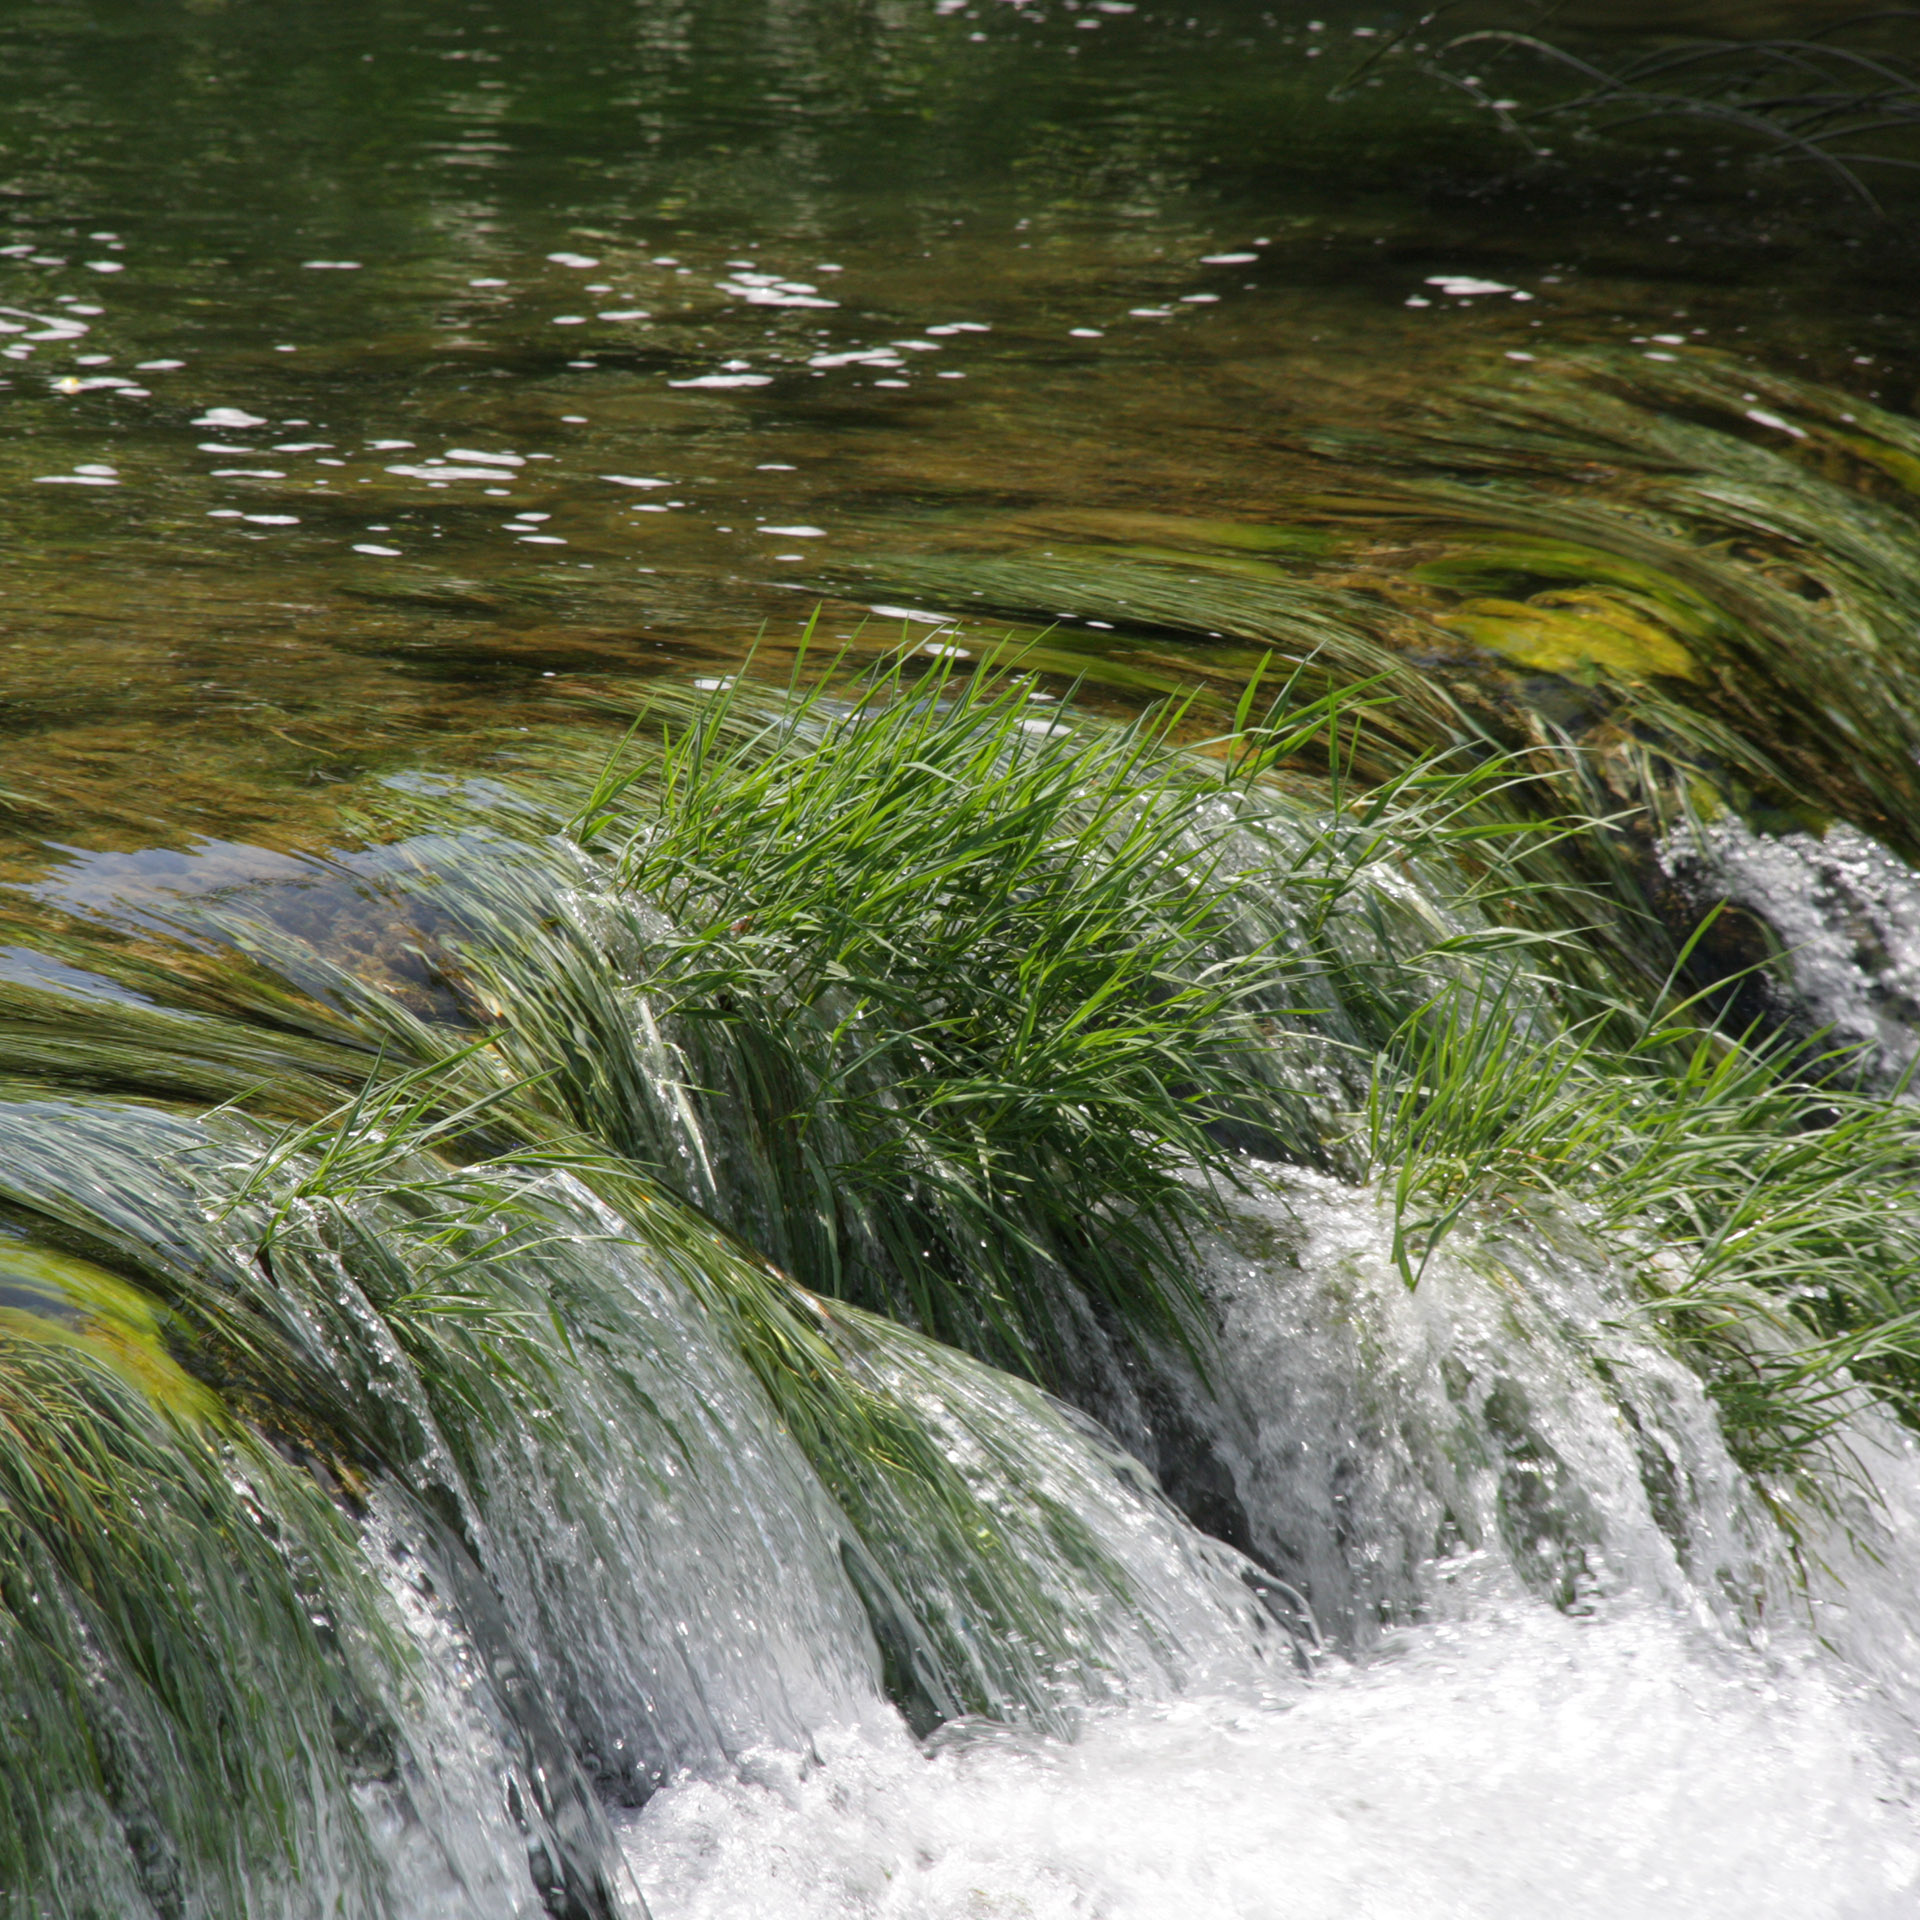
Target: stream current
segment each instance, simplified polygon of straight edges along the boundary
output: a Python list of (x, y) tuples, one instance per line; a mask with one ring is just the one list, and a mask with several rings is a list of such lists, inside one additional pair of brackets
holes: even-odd
[[(1779, 1535), (1748, 1510), (1696, 1387), (1676, 1365), (1618, 1327), (1626, 1303), (1600, 1272), (1444, 1265), (1408, 1297), (1374, 1206), (1311, 1189), (1276, 1211), (1296, 1238), (1300, 1267), (1221, 1253), (1209, 1281), (1227, 1306), (1233, 1429), (1224, 1446), (1266, 1548), (1310, 1540), (1340, 1571), (1309, 1583), (1330, 1612), (1348, 1581), (1405, 1621), (1279, 1700), (1204, 1689), (1095, 1715), (1071, 1744), (989, 1729), (936, 1735), (930, 1760), (901, 1736), (833, 1736), (804, 1755), (763, 1750), (734, 1778), (668, 1788), (626, 1828), (628, 1857), (659, 1913), (961, 1916), (966, 1915), (1520, 1916), (1553, 1902), (1578, 1915), (1895, 1915), (1910, 1911), (1920, 1885), (1913, 1722), (1920, 1672), (1911, 1598), (1920, 1556), (1920, 1457), (1907, 1434), (1873, 1419), (1851, 1437), (1885, 1497), (1852, 1539), (1822, 1538), (1811, 1604), (1786, 1601)], [(1446, 1558), (1418, 1560), (1443, 1499), (1474, 1534)], [(1652, 1512), (1645, 1449), (1657, 1451), (1680, 1512)], [(1563, 1569), (1571, 1599), (1542, 1599), (1541, 1562)], [(1596, 1339), (1615, 1362), (1605, 1391), (1592, 1372)]]
[[(804, 625), (859, 652), (1042, 635), (1040, 663), (1100, 712), (1194, 678), (1243, 679), (1266, 634), (1161, 618), (1066, 577), (1096, 551), (1142, 566), (1224, 551), (1239, 580), (1327, 549), (1285, 514), (1439, 395), (1532, 372), (1557, 352), (1617, 354), (1655, 380), (1785, 378), (1905, 415), (1920, 367), (1911, 207), (1872, 218), (1824, 180), (1737, 166), (1696, 132), (1524, 162), (1482, 109), (1406, 64), (1356, 72), (1405, 17), (1373, 6), (878, 3), (332, 5), (54, 0), (0, 18), (0, 638), (2, 979), (84, 1009), (140, 1001), (84, 950), (214, 924), (325, 950), (328, 965), (394, 964), (312, 878), (320, 851), (371, 872), (359, 808), (381, 785), (506, 774), (658, 679), (721, 684), (747, 654), (783, 667)], [(1840, 1435), (1871, 1485), (1799, 1514), (1768, 1503), (1734, 1462), (1701, 1382), (1654, 1335), (1627, 1271), (1580, 1216), (1462, 1229), (1406, 1287), (1380, 1190), (1275, 1167), (1194, 1261), (1222, 1337), (1216, 1372), (1090, 1370), (1085, 1421), (968, 1363), (903, 1350), (885, 1363), (983, 1487), (1044, 1488), (1133, 1580), (1132, 1613), (1035, 1552), (1090, 1624), (1054, 1725), (960, 1714), (916, 1738), (839, 1515), (783, 1420), (672, 1275), (630, 1252), (572, 1191), (570, 1274), (593, 1356), (568, 1404), (507, 1439), (458, 1434), (349, 1302), (313, 1343), (411, 1428), (437, 1500), (369, 1492), (355, 1513), (365, 1557), (422, 1665), (393, 1695), (411, 1757), (350, 1788), (376, 1863), (311, 1857), (296, 1888), (264, 1875), (249, 1913), (921, 1920), (1317, 1920), (1317, 1916), (1906, 1916), (1920, 1908), (1920, 1452), (1864, 1395)], [(1649, 842), (1648, 871), (1773, 930), (1793, 1015), (1866, 1047), (1891, 1083), (1920, 1029), (1916, 824), (1882, 812), (1676, 816)], [(222, 1146), (180, 1113), (7, 1093), (0, 1114), (8, 1201), (172, 1253), (204, 1224), (170, 1167)], [(1577, 728), (1608, 654), (1567, 659), (1483, 626), (1458, 675)], [(100, 1841), (98, 1883), (3, 1896), (25, 1914), (200, 1914), (162, 1861)], [(1573, 23), (1605, 52), (1677, 23), (1595, 3)], [(544, 1866), (605, 1821), (601, 1907)], [(1380, 553), (1427, 565), (1426, 533), (1373, 502)], [(1770, 460), (1791, 433), (1769, 389), (1741, 425)], [(0, 1767), (31, 1781), (35, 1733), (9, 1702)], [(76, 1793), (56, 1811), (79, 1834), (140, 1822)], [(1248, 1600), (1277, 1575), (1309, 1597), (1317, 1628)], [(578, 1762), (579, 1805), (531, 1785), (563, 1748)], [(1781, 4), (1769, 28), (1814, 31), (1841, 10)], [(1714, 33), (1753, 9), (1700, 6), (1684, 25)], [(1445, 615), (1510, 621), (1520, 590)]]

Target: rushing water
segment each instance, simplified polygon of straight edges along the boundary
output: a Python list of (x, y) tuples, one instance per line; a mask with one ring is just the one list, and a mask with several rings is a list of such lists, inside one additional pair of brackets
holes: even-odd
[[(1188, 1257), (1216, 1347), (1126, 1341), (1075, 1293), (1071, 1407), (970, 1358), (790, 1289), (726, 1237), (786, 1248), (748, 1117), (700, 1084), (628, 980), (558, 1024), (618, 1065), (665, 1184), (639, 1201), (564, 1165), (523, 1186), (240, 1193), (275, 1136), (456, 1019), (509, 1021), (446, 955), (504, 927), (525, 990), (542, 954), (619, 955), (649, 932), (528, 795), (646, 685), (784, 668), (800, 635), (966, 663), (1008, 629), (1029, 643), (1041, 741), (1071, 674), (1102, 712), (1190, 683), (1228, 696), (1274, 647), (1360, 675), (1405, 663), (1402, 747), (1568, 748), (1613, 887), (1595, 949), (1649, 994), (1702, 909), (1741, 1016), (1867, 1048), (1874, 1085), (1901, 1085), (1920, 1031), (1915, 285), (1910, 192), (1886, 169), (1876, 213), (1832, 179), (1676, 122), (1532, 153), (1409, 54), (1364, 65), (1409, 19), (1384, 6), (1036, 0), (267, 6), (254, 0), (49, 0), (0, 15), (0, 716), (0, 1026), (0, 1372), (8, 1416), (116, 1438), (58, 1485), (62, 1561), (12, 1479), (0, 1548), (0, 1814), (66, 1877), (0, 1892), (7, 1915), (900, 1916), (1908, 1915), (1920, 1898), (1920, 1461), (1906, 1427), (1852, 1393), (1825, 1497), (1739, 1464), (1708, 1390), (1650, 1314), (1642, 1239), (1575, 1201), (1471, 1210), (1409, 1284), (1388, 1168), (1246, 1160), (1248, 1187)], [(1471, 964), (1492, 924), (1397, 814), (1331, 941), (1415, 1002)], [(1682, 31), (1823, 31), (1846, 7), (1592, 4), (1558, 20), (1597, 59)], [(1275, 897), (1338, 866), (1356, 828), (1317, 788), (1263, 844)], [(1337, 1061), (1371, 1032), (1356, 999), (1291, 1090), (1314, 1116), (1365, 1101)], [(1860, 45), (1910, 52), (1913, 23), (1890, 18)], [(810, 1384), (782, 1400), (768, 1341)]]
[(1350, 1645), (1355, 1611), (1401, 1624), (1364, 1634), (1366, 1659), (1328, 1662), (1306, 1697), (1276, 1705), (1208, 1694), (1099, 1717), (1072, 1747), (1007, 1735), (937, 1741), (930, 1761), (897, 1740), (834, 1739), (806, 1759), (766, 1752), (732, 1781), (670, 1789), (627, 1829), (628, 1856), (660, 1912), (884, 1915), (1217, 1913), (1249, 1916), (1530, 1914), (1549, 1900), (1576, 1914), (1887, 1915), (1909, 1912), (1920, 1882), (1912, 1731), (1920, 1674), (1910, 1597), (1920, 1539), (1920, 1460), (1910, 1439), (1877, 1427), (1854, 1436), (1886, 1503), (1816, 1548), (1828, 1562), (1809, 1601), (1789, 1599), (1778, 1533), (1750, 1508), (1693, 1379), (1619, 1320), (1630, 1309), (1602, 1269), (1497, 1245), (1429, 1272), (1411, 1297), (1392, 1268), (1377, 1204), (1312, 1185), (1272, 1211), (1294, 1244), (1282, 1264), (1222, 1248), (1211, 1284), (1228, 1303), (1227, 1459), (1263, 1556), (1301, 1577)]

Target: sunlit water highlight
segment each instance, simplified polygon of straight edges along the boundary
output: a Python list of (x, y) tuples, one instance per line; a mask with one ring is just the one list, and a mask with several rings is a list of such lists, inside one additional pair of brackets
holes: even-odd
[(762, 1754), (734, 1782), (689, 1784), (663, 1792), (626, 1831), (627, 1854), (659, 1920), (1026, 1917), (1038, 1920), (1160, 1920), (1175, 1914), (1222, 1920), (1517, 1920), (1544, 1912), (1657, 1920), (1889, 1920), (1911, 1912), (1920, 1882), (1920, 1826), (1875, 1742), (1871, 1713), (1804, 1648), (1738, 1659), (1646, 1609), (1576, 1623), (1541, 1606), (1473, 1594), (1472, 1569), (1458, 1569), (1460, 1621), (1412, 1630), (1365, 1668), (1332, 1670), (1287, 1709), (1212, 1697), (1100, 1717), (1072, 1747), (999, 1735), (925, 1754), (902, 1742), (824, 1735), (811, 1755)]
[[(409, 857), (457, 876), (475, 843), (310, 862), (380, 770), (515, 759), (547, 725), (669, 672), (724, 690), (756, 627), (777, 665), (817, 604), (822, 638), (964, 661), (1057, 617), (1047, 672), (1092, 671), (1116, 703), (1196, 675), (1245, 676), (1329, 534), (1300, 503), (1378, 456), (1337, 451), (1494, 372), (1517, 407), (1562, 349), (1608, 344), (1647, 380), (1721, 379), (1708, 434), (1750, 522), (1701, 534), (1729, 592), (1773, 569), (1812, 624), (1831, 611), (1765, 531), (1794, 482), (1845, 463), (1837, 424), (1741, 387), (1786, 367), (1828, 384), (1834, 408), (1910, 401), (1914, 342), (1911, 256), (1826, 193), (1660, 147), (1563, 171), (1522, 164), (1458, 101), (1404, 84), (1328, 94), (1395, 20), (1375, 9), (1030, 5), (575, 7), (486, 0), (460, 13), (52, 4), (0, 24), (0, 371), (5, 764), (0, 869), (26, 928), (0, 946), (0, 981), (135, 1009), (146, 996), (32, 945), (54, 923), (167, 939), (193, 911), (276, 894), (272, 939), (419, 986), (414, 923), (364, 902)], [(731, 1345), (571, 1187), (556, 1274), (592, 1350), (567, 1396), (513, 1402), (499, 1432), (436, 1402), (344, 1272), (286, 1311), (341, 1380), (417, 1442), (417, 1485), (369, 1487), (353, 1538), (417, 1667), (376, 1697), (395, 1755), (322, 1787), (295, 1885), (262, 1867), (248, 1894), (262, 1920), (533, 1920), (575, 1895), (656, 1920), (1534, 1919), (1903, 1920), (1920, 1906), (1920, 1471), (1905, 1433), (1863, 1412), (1841, 1438), (1883, 1491), (1782, 1529), (1729, 1457), (1699, 1381), (1649, 1334), (1621, 1260), (1571, 1214), (1464, 1228), (1409, 1292), (1377, 1191), (1288, 1174), (1199, 1255), (1225, 1356), (1208, 1392), (1176, 1356), (1147, 1384), (1090, 1356), (1084, 1398), (1207, 1522), (1314, 1595), (1330, 1644), (1305, 1680), (1234, 1553), (1181, 1521), (1097, 1435), (953, 1357), (897, 1358), (892, 1377), (997, 1502), (1036, 1486), (1063, 1500), (1134, 1583), (1130, 1614), (1059, 1557), (1035, 1565), (1077, 1628), (1066, 1650), (995, 1646), (930, 1574), (980, 1672), (1041, 1668), (1070, 1736), (952, 1722), (921, 1748), (882, 1695), (883, 1649), (829, 1496)], [(1900, 855), (1856, 826), (1807, 819), (1777, 833), (1722, 816), (1665, 837), (1656, 861), (1694, 907), (1727, 898), (1776, 936), (1790, 1017), (1907, 1066), (1920, 1020), (1920, 891)], [(1460, 541), (1492, 487), (1444, 535), (1369, 498), (1381, 546), (1357, 590), (1402, 587), (1452, 539), (1453, 585), (1408, 600), (1451, 672), (1610, 747), (1609, 682), (1553, 626), (1546, 584), (1663, 580), (1591, 555), (1537, 577)], [(23, 1097), (0, 1108), (0, 1169), (29, 1204), (72, 1205), (145, 1249), (201, 1244), (205, 1213), (165, 1169), (206, 1139), (175, 1112)], [(142, 1920), (180, 1910), (135, 1780), (41, 1797), (100, 1881), (66, 1889), (72, 1910)], [(1136, 598), (1143, 563), (1182, 586), (1198, 552), (1247, 630)], [(555, 1858), (599, 1861), (611, 1818), (632, 1882), (557, 1888)], [(1883, 579), (1885, 621), (1834, 632), (1887, 662), (1913, 623)], [(1702, 5), (1698, 25), (1806, 24), (1834, 8)], [(1880, 444), (1866, 497), (1894, 515), (1900, 455)], [(1897, 576), (1907, 550), (1862, 519), (1854, 540)], [(44, 1757), (16, 1713), (0, 1765)], [(1689, 407), (1664, 386), (1640, 416), (1668, 427)], [(1446, 926), (1410, 880), (1399, 906)]]

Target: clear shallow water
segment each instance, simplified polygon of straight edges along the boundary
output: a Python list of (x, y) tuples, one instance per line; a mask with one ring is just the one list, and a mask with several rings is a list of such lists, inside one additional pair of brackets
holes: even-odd
[(1249, 519), (1302, 479), (1298, 433), (1329, 421), (1390, 425), (1418, 398), (1547, 346), (1587, 341), (1727, 348), (1904, 404), (1912, 391), (1910, 260), (1823, 184), (1726, 169), (1714, 151), (1647, 147), (1531, 164), (1449, 92), (1392, 64), (1337, 103), (1328, 90), (1397, 20), (1385, 9), (809, 6), (329, 8), (323, 16), (244, 4), (96, 4), (22, 10), (0, 24), (0, 319), (1, 484), (10, 524), (0, 575), (10, 869), (43, 865), (46, 842), (173, 846), (189, 835), (298, 840), (361, 770), (489, 751), (587, 690), (737, 654), (763, 622), (777, 645), (824, 596), (832, 635), (900, 596), (846, 585), (861, 560), (965, 544), (1043, 551), (1065, 515), (1097, 510)]

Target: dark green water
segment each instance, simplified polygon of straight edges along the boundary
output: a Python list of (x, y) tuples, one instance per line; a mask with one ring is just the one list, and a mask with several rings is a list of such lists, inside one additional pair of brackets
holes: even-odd
[[(834, 635), (900, 596), (857, 584), (862, 561), (966, 545), (1026, 551), (1090, 513), (1255, 520), (1300, 478), (1299, 435), (1322, 424), (1392, 425), (1420, 400), (1551, 346), (1675, 339), (1909, 406), (1916, 368), (1911, 220), (1873, 217), (1807, 168), (1766, 171), (1671, 126), (1537, 159), (1404, 58), (1329, 97), (1403, 17), (1381, 7), (750, 4), (283, 5), (103, 0), (5, 8), (0, 26), (0, 367), (6, 870), (43, 871), (51, 844), (133, 852), (212, 838), (282, 846), (325, 829), (331, 796), (363, 772), (485, 752), (591, 691), (738, 655), (760, 625), (782, 642), (821, 598)], [(1603, 52), (1668, 26), (1819, 24), (1832, 9), (1598, 9), (1574, 24)], [(1436, 275), (1477, 276), (1515, 291), (1448, 299)]]

